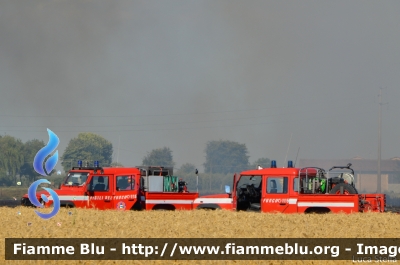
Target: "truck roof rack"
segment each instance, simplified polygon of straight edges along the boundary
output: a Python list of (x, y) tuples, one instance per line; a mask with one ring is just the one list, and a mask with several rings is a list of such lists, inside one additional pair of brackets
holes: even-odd
[(97, 174), (97, 170), (100, 170), (101, 174), (104, 174), (104, 169), (101, 167), (72, 167), (72, 170), (93, 170), (95, 174), (96, 172)]
[(349, 163), (345, 166), (334, 166), (328, 170), (330, 171), (334, 169), (349, 169), (354, 176), (354, 170), (351, 168), (350, 168), (352, 164), (350, 163)]
[(142, 175), (146, 176), (147, 175), (156, 175), (165, 176), (169, 175), (172, 176), (173, 174), (173, 167), (154, 166), (136, 166), (142, 171)]

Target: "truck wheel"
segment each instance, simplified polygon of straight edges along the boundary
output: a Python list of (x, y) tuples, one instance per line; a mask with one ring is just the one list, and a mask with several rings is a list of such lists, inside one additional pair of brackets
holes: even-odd
[(329, 208), (323, 207), (310, 207), (312, 208), (308, 208), (304, 213), (309, 214), (313, 214), (311, 213), (318, 214), (324, 214), (329, 213), (331, 212)]
[(152, 209), (152, 210), (165, 211), (174, 211), (175, 209), (176, 208), (172, 205), (155, 205)]
[(344, 192), (342, 193), (346, 195), (351, 194), (356, 194), (358, 193), (356, 189), (351, 185), (346, 183), (339, 183), (333, 187), (329, 193), (332, 194), (341, 194), (341, 190)]
[(220, 210), (222, 209), (218, 206), (211, 206), (207, 207), (207, 206), (205, 207), (198, 207), (194, 209), (196, 210), (200, 210), (213, 211)]

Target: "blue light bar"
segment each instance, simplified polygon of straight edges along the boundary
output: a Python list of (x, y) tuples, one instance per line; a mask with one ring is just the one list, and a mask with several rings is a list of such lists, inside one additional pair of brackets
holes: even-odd
[(99, 161), (94, 161), (94, 167), (99, 167)]
[(82, 160), (78, 160), (78, 167), (82, 167)]
[(276, 162), (277, 161), (273, 160), (271, 162), (271, 168), (276, 168)]
[(293, 161), (290, 161), (289, 159), (288, 164), (288, 168), (293, 168)]

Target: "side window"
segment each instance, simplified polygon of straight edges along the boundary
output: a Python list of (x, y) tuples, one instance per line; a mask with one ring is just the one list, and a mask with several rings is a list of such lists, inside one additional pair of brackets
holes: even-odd
[(123, 191), (134, 190), (135, 188), (135, 180), (134, 176), (117, 176), (116, 181), (116, 187), (117, 191)]
[(108, 191), (109, 189), (109, 180), (108, 176), (93, 176), (90, 182), (88, 189), (88, 191)]
[(288, 178), (286, 177), (269, 177), (267, 180), (267, 193), (272, 194), (284, 194), (288, 193)]
[(293, 190), (296, 192), (298, 192), (299, 178), (294, 178), (293, 185)]

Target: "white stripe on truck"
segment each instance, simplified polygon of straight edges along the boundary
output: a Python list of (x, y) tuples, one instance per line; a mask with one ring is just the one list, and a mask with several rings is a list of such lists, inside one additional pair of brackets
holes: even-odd
[(149, 204), (193, 204), (191, 203), (198, 204), (205, 203), (226, 204), (230, 204), (232, 203), (232, 199), (230, 198), (198, 198), (193, 201), (191, 200), (146, 200), (146, 203)]
[(208, 203), (225, 204), (231, 204), (233, 202), (231, 198), (199, 198), (195, 199), (194, 203)]
[(305, 207), (309, 206), (318, 207), (354, 207), (354, 202), (299, 202), (298, 205), (298, 207)]
[(194, 202), (191, 200), (145, 200), (146, 204), (191, 204)]
[[(58, 196), (60, 201), (86, 201), (88, 200), (88, 196), (78, 196), (64, 195), (60, 195)], [(53, 200), (52, 196), (49, 196), (48, 198), (49, 200)]]

